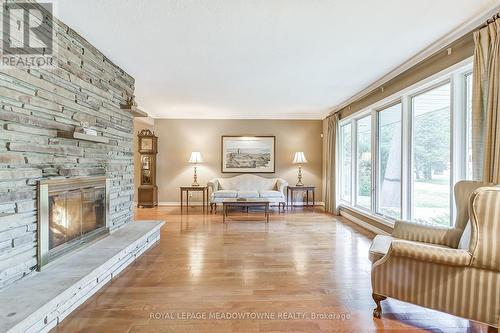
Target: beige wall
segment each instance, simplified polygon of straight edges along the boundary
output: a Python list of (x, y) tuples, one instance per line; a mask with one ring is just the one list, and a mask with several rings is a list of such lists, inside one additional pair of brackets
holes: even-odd
[[(191, 151), (200, 151), (205, 162), (198, 167), (198, 179), (200, 184), (206, 184), (208, 180), (218, 176), (229, 177), (237, 174), (221, 174), (221, 135), (276, 135), (276, 174), (260, 174), (265, 177), (282, 177), (292, 184), (296, 183), (297, 167), (292, 164), (293, 156), (295, 151), (304, 151), (309, 163), (303, 166), (303, 179), (305, 183), (317, 186), (316, 201), (322, 201), (322, 167), (323, 163), (322, 144), (322, 120), (199, 120), (155, 119), (154, 129), (142, 123), (136, 122), (135, 127), (135, 133), (142, 128), (151, 128), (158, 137), (158, 151), (157, 173), (159, 196), (159, 202), (168, 203), (175, 203), (179, 201), (179, 186), (192, 184), (193, 168), (188, 162)], [(135, 163), (136, 171), (136, 179), (138, 179), (139, 162), (136, 155)], [(198, 196), (191, 200), (199, 200)]]

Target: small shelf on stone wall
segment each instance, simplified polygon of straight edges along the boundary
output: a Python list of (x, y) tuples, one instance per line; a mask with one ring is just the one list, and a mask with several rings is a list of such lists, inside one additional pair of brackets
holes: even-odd
[(74, 139), (81, 140), (96, 142), (101, 143), (109, 143), (109, 139), (100, 135), (89, 135), (84, 133), (78, 132), (72, 132), (58, 131), (58, 137)]
[(149, 115), (144, 111), (143, 111), (135, 106), (125, 105), (120, 105), (120, 108), (124, 111), (128, 112), (134, 117), (146, 117)]

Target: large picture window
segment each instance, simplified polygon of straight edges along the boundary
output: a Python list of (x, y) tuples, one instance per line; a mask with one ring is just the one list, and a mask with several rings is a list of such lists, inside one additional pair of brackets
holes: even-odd
[(338, 165), (339, 185), (341, 204), (380, 220), (389, 222), (398, 219), (410, 220), (414, 222), (442, 225), (452, 225), (456, 209), (453, 204), (453, 185), (461, 179), (472, 177), (471, 151), (471, 98), (472, 87), (471, 64), (449, 71), (440, 77), (435, 77), (430, 81), (410, 87), (348, 117), (339, 121), (339, 148), (340, 160)]
[(376, 212), (396, 219), (401, 218), (401, 166), (402, 160), (401, 156), (402, 152), (401, 148), (402, 135), (401, 137), (402, 106), (400, 102), (378, 112), (377, 130), (378, 136), (378, 147), (377, 156), (378, 166), (377, 185), (378, 193), (377, 208)]
[(356, 204), (361, 207), (367, 209), (371, 209), (371, 193), (372, 189), (371, 178), (372, 173), (371, 144), (371, 116), (367, 116), (357, 121), (357, 166), (356, 171), (357, 175)]
[(421, 222), (432, 222), (438, 224), (450, 225), (450, 208), (451, 146), (450, 141), (451, 135), (450, 84), (448, 83), (413, 97), (412, 102), (412, 125), (413, 129), (412, 148), (412, 212), (413, 220)]

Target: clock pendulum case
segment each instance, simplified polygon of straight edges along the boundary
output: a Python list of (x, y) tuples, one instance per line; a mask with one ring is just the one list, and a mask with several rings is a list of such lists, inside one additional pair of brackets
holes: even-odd
[(154, 133), (147, 129), (143, 129), (138, 135), (139, 150), (138, 151), (140, 155), (140, 184), (138, 188), (138, 200), (137, 207), (153, 207), (158, 205), (158, 194), (156, 182), (156, 166), (157, 144), (157, 138)]

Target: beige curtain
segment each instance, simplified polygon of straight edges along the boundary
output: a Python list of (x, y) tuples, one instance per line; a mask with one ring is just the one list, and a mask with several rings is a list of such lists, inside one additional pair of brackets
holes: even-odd
[(474, 57), (473, 88), (472, 123), (473, 174), (475, 179), (500, 184), (500, 62), (500, 19), (496, 19), (494, 22), (490, 23), (485, 27), (474, 33), (475, 48)]
[(338, 123), (339, 117), (337, 113), (327, 119), (327, 129), (325, 145), (326, 146), (325, 179), (326, 180), (325, 187), (325, 210), (331, 214), (338, 215), (336, 195), (336, 168), (337, 158), (336, 154), (337, 132)]

